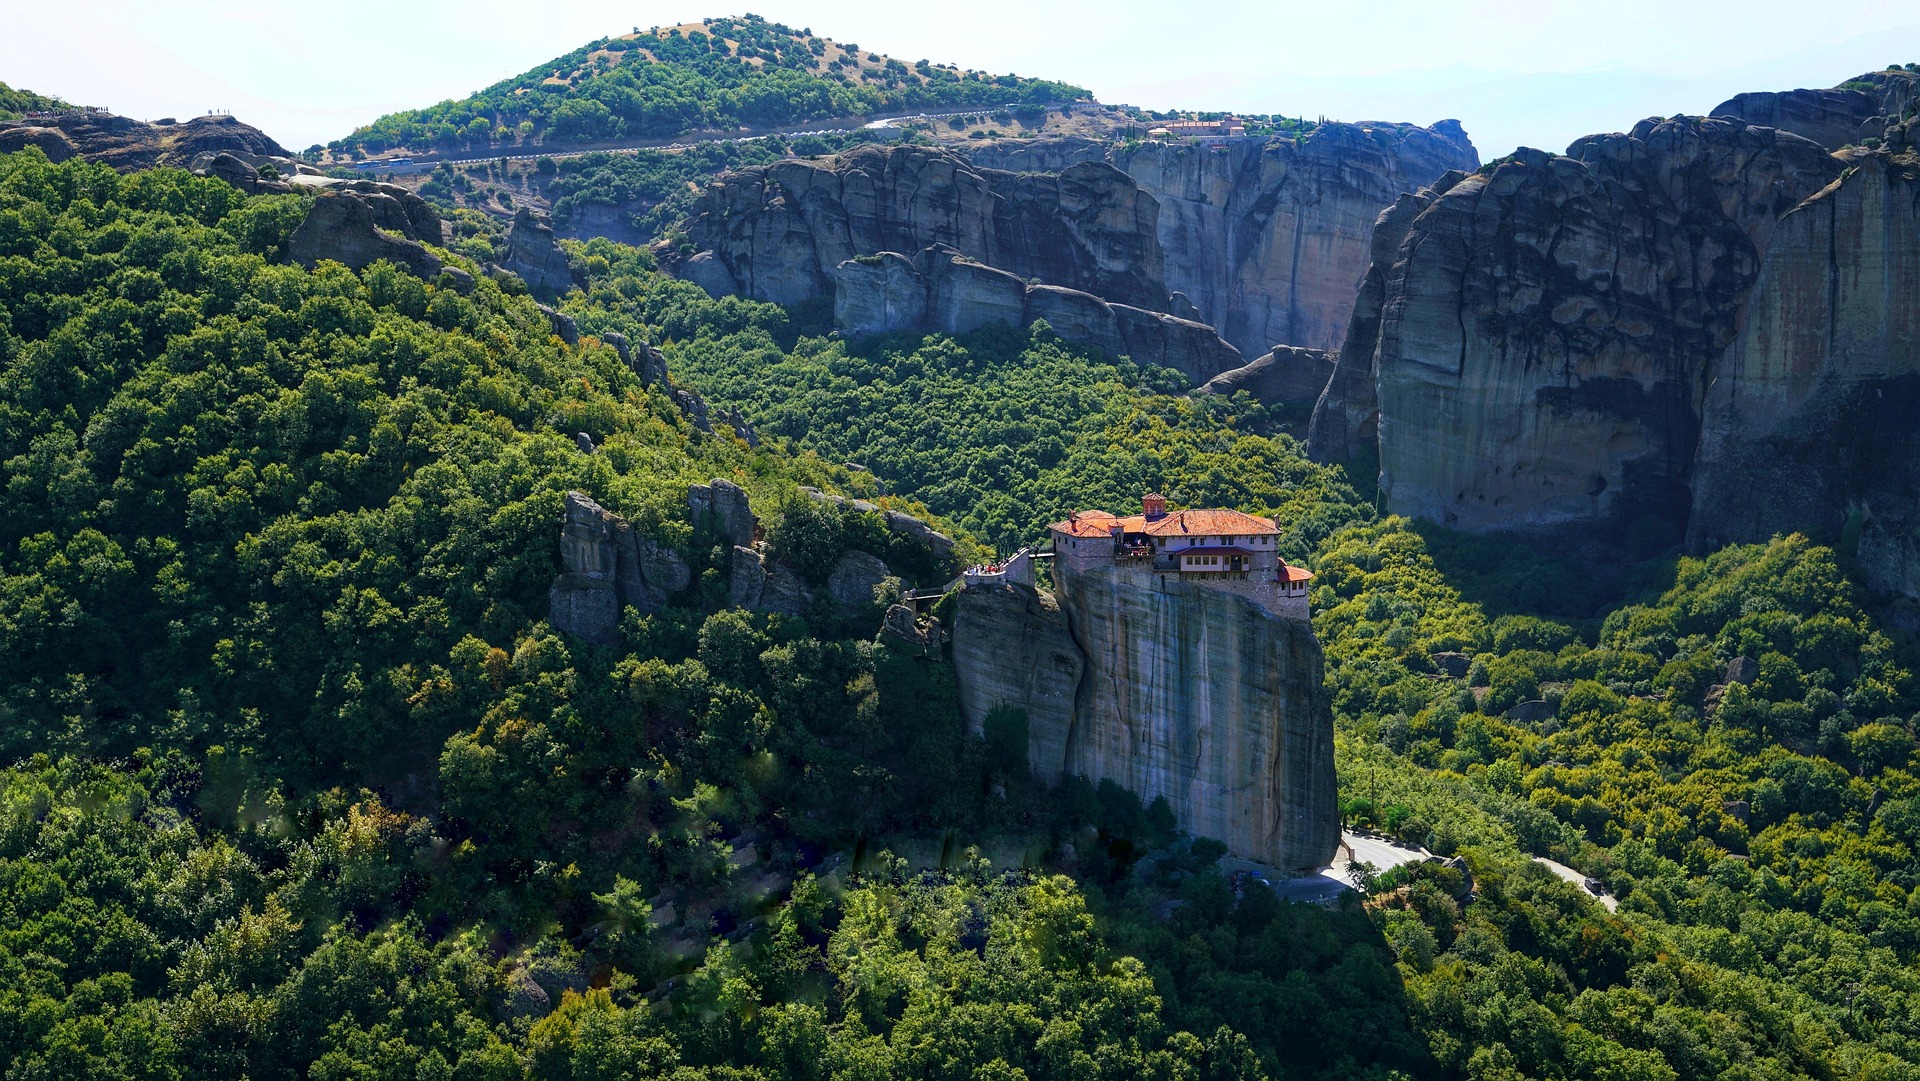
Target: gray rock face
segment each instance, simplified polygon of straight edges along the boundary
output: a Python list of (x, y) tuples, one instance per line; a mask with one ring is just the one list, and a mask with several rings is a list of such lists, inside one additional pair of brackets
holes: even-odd
[(1066, 740), (1073, 728), (1074, 704), (1086, 663), (1072, 635), (1067, 618), (1053, 594), (1011, 589), (1007, 590), (963, 590), (956, 599), (952, 644), (961, 708), (972, 732), (982, 734), (987, 713), (1005, 703), (1027, 710), (1029, 724), (1029, 760), (1055, 772), (1066, 759)]
[(560, 296), (573, 287), (572, 272), (566, 255), (557, 244), (551, 223), (546, 215), (526, 206), (520, 206), (506, 235), (506, 253), (501, 265), (522, 279), (534, 295), (544, 297)]
[(883, 334), (915, 329), (922, 325), (926, 317), (927, 285), (905, 256), (891, 251), (872, 256), (864, 256), (843, 262), (834, 269), (835, 287), (835, 327), (849, 334), (860, 335)]
[(1320, 350), (1276, 345), (1272, 351), (1241, 367), (1216, 376), (1199, 388), (1201, 392), (1229, 395), (1243, 389), (1265, 404), (1312, 407), (1321, 396), (1334, 371), (1337, 354)]
[(1102, 163), (1083, 163), (1054, 174), (1025, 175), (976, 168), (965, 158), (946, 150), (898, 145), (857, 149), (823, 163), (794, 160), (727, 173), (714, 182), (694, 209), (688, 235), (702, 252), (683, 262), (679, 273), (714, 293), (734, 293), (781, 303), (795, 303), (832, 292), (835, 269), (856, 256), (880, 252), (917, 252), (933, 244), (946, 244), (974, 260), (1017, 276), (1088, 291), (1112, 301), (1163, 310), (1168, 299), (1154, 226), (1158, 206), (1125, 175)]
[(1709, 363), (1735, 337), (1742, 299), (1758, 274), (1759, 252), (1780, 216), (1838, 175), (1840, 165), (1807, 140), (1726, 120), (1643, 122), (1631, 134), (1593, 137), (1574, 144), (1568, 157), (1523, 150), (1489, 175), (1468, 176), (1443, 192), (1402, 201), (1380, 221), (1388, 235), (1411, 213), (1407, 231), (1383, 277), (1379, 310), (1357, 312), (1339, 366), (1314, 422), (1313, 450), (1326, 457), (1332, 445), (1362, 446), (1369, 403), (1340, 398), (1373, 372), (1382, 489), (1390, 509), (1466, 529), (1523, 529), (1614, 518), (1626, 523), (1648, 514), (1685, 520), (1685, 482)]
[[(1114, 356), (1128, 355), (1136, 362), (1174, 368), (1198, 383), (1241, 364), (1240, 354), (1205, 325), (1160, 312), (1111, 303), (1089, 293), (1048, 285), (1031, 285), (1006, 272), (979, 264), (944, 245), (922, 250), (910, 263), (902, 254), (888, 252), (843, 263), (836, 270), (836, 312), (841, 330), (848, 334), (913, 329), (963, 334), (997, 322), (1020, 328), (1042, 319), (1064, 339), (1088, 345)], [(911, 294), (916, 287), (922, 291), (917, 301)]]
[(1919, 78), (1903, 73), (1863, 78), (1877, 89), (1745, 97), (1722, 108), (1843, 139), (1835, 116), (1883, 124), (1883, 148), (1834, 154), (1797, 134), (1723, 118), (1642, 122), (1630, 133), (1579, 139), (1564, 157), (1526, 150), (1495, 169), (1399, 201), (1376, 229), (1376, 256), (1335, 372), (1314, 418), (1309, 450), (1325, 459), (1377, 448), (1386, 507), (1470, 530), (1592, 530), (1660, 521), (1698, 551), (1797, 530), (1829, 544), (1857, 530), (1862, 578), (1878, 591), (1920, 598), (1920, 464), (1920, 286), (1920, 175), (1907, 156)]
[(1191, 584), (1164, 582), (1151, 585), (1089, 571), (1075, 574), (1071, 591), (1058, 596), (1017, 587), (961, 591), (955, 614), (952, 650), (963, 710), (976, 727), (992, 708), (1006, 703), (1028, 711), (1030, 764), (1036, 775), (1051, 781), (1074, 775), (1113, 780), (1148, 800), (1165, 796), (1183, 829), (1222, 840), (1235, 854), (1286, 868), (1322, 866), (1332, 857), (1338, 838), (1330, 702), (1324, 688), (1320, 648), (1307, 624), (1270, 615), (1246, 599)]
[(762, 553), (746, 547), (735, 547), (732, 551), (729, 569), (729, 603), (737, 607), (795, 616), (804, 614), (813, 602), (812, 593), (797, 573), (780, 561), (766, 559)]
[(421, 241), (440, 243), (440, 221), (420, 197), (388, 185), (359, 182), (331, 187), (315, 198), (305, 220), (289, 240), (289, 258), (308, 267), (329, 259), (359, 270), (384, 258), (424, 278), (436, 278), (442, 267), (441, 260), (423, 247)]
[(222, 152), (213, 156), (200, 172), (224, 181), (237, 189), (250, 194), (283, 193), (291, 190), (291, 186), (284, 181), (262, 179), (258, 167), (228, 152)]
[(549, 622), (557, 629), (597, 645), (618, 643), (621, 608), (629, 604), (648, 612), (663, 607), (669, 595), (685, 589), (691, 583), (691, 569), (677, 553), (637, 534), (628, 522), (601, 507), (583, 492), (567, 493), (560, 544), (564, 570), (551, 586)]
[(841, 611), (852, 613), (871, 606), (875, 603), (875, 590), (890, 577), (890, 570), (883, 561), (868, 553), (856, 550), (844, 553), (830, 572), (827, 582), (827, 591)]
[[(0, 148), (31, 142), (52, 154), (48, 147), (71, 148), (71, 155), (104, 163), (121, 172), (164, 166), (200, 168), (215, 155), (225, 152), (254, 164), (270, 159), (280, 164), (283, 176), (291, 173), (296, 166), (287, 150), (262, 132), (229, 116), (199, 116), (180, 124), (151, 124), (109, 113), (76, 111), (31, 121), (0, 121)], [(43, 135), (18, 134), (28, 128), (58, 131), (60, 138), (56, 142)]]
[(1792, 132), (1830, 149), (1862, 144), (1868, 137), (1885, 137), (1886, 129), (1907, 116), (1920, 98), (1920, 76), (1905, 71), (1861, 74), (1841, 88), (1742, 93), (1717, 106), (1711, 115), (1735, 118), (1747, 124)]
[(691, 485), (687, 491), (690, 519), (697, 533), (730, 546), (752, 546), (759, 521), (751, 510), (749, 496), (742, 488), (728, 480), (717, 478), (705, 485)]
[(1478, 155), (1457, 122), (1443, 121), (1428, 128), (1384, 122), (1324, 123), (1302, 137), (1236, 140), (1216, 150), (1202, 145), (1145, 143), (1129, 149), (1085, 140), (1002, 140), (968, 151), (976, 163), (1012, 170), (1058, 170), (1086, 161), (1106, 161), (1127, 174), (1160, 204), (1156, 230), (1164, 259), (1164, 282), (1193, 307), (1182, 317), (1211, 325), (1244, 355), (1253, 356), (1275, 342), (1328, 350), (1340, 345), (1353, 306), (1354, 290), (1368, 266), (1370, 237), (1377, 214), (1399, 195), (1430, 185), (1449, 170), (1471, 171), (1479, 166)]

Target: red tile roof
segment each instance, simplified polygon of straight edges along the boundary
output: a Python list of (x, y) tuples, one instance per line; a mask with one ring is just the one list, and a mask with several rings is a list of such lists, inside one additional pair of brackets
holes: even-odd
[(1282, 563), (1278, 576), (1284, 582), (1304, 582), (1313, 578), (1314, 574), (1304, 568)]
[(1103, 511), (1087, 510), (1078, 512), (1065, 521), (1053, 524), (1050, 529), (1074, 537), (1096, 537), (1108, 535), (1113, 525), (1119, 524), (1126, 533), (1162, 537), (1185, 536), (1244, 536), (1277, 535), (1279, 529), (1272, 519), (1226, 509), (1194, 509), (1168, 512), (1158, 520), (1148, 521), (1142, 513), (1119, 518)]

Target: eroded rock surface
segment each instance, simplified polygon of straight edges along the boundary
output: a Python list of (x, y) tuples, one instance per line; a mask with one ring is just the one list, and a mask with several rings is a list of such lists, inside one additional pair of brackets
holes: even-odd
[(626, 520), (606, 510), (583, 492), (566, 494), (561, 539), (561, 556), (564, 570), (551, 585), (549, 622), (558, 630), (597, 644), (617, 644), (622, 607), (630, 605), (651, 612), (663, 606), (669, 596), (687, 588), (691, 581), (691, 570), (677, 552), (637, 533)]
[(1126, 173), (1159, 204), (1156, 234), (1164, 257), (1164, 284), (1193, 305), (1192, 321), (1208, 323), (1245, 356), (1257, 356), (1275, 342), (1327, 350), (1340, 346), (1354, 302), (1354, 291), (1369, 263), (1369, 244), (1375, 219), (1398, 195), (1428, 186), (1450, 170), (1471, 170), (1479, 166), (1478, 154), (1457, 121), (1441, 121), (1428, 129), (1398, 122), (1324, 123), (1302, 136), (1227, 141), (1217, 149), (1198, 143), (1144, 143), (1129, 147), (1079, 140), (997, 141), (968, 152), (977, 163), (1013, 170), (1057, 170), (1101, 160)]
[(563, 294), (573, 287), (572, 272), (566, 255), (557, 244), (552, 226), (546, 215), (523, 205), (517, 211), (506, 236), (506, 253), (502, 263), (504, 268), (519, 276), (531, 292), (538, 296), (551, 297)]
[(426, 279), (439, 275), (443, 263), (422, 245), (442, 243), (441, 221), (430, 205), (414, 193), (393, 185), (360, 181), (331, 185), (314, 198), (306, 218), (289, 241), (289, 257), (309, 267), (323, 260), (337, 261), (357, 270), (381, 259), (387, 259)]
[(1879, 88), (1747, 96), (1721, 107), (1840, 141), (1880, 123), (1879, 148), (1834, 152), (1799, 135), (1726, 117), (1645, 121), (1629, 133), (1582, 138), (1560, 156), (1524, 150), (1486, 174), (1455, 178), (1399, 202), (1380, 218), (1371, 268), (1334, 375), (1315, 414), (1309, 448), (1318, 458), (1338, 460), (1376, 449), (1387, 508), (1471, 530), (1566, 531), (1658, 525), (1698, 550), (1798, 530), (1830, 544), (1856, 535), (1863, 579), (1883, 592), (1920, 597), (1920, 432), (1910, 420), (1920, 408), (1920, 164), (1912, 145), (1915, 76), (1886, 72), (1859, 80)]
[(710, 290), (793, 304), (832, 293), (835, 269), (850, 259), (879, 252), (914, 253), (937, 243), (948, 245), (975, 261), (1016, 276), (1088, 291), (1111, 301), (1164, 311), (1168, 301), (1155, 229), (1158, 207), (1128, 176), (1103, 163), (1085, 163), (1054, 174), (1019, 174), (980, 168), (952, 151), (913, 146), (865, 147), (824, 162), (793, 160), (727, 173), (712, 183), (693, 211), (687, 232), (700, 251), (681, 273)]
[(1323, 684), (1321, 651), (1309, 624), (1277, 617), (1238, 596), (1179, 581), (1136, 580), (1090, 571), (1074, 574), (1071, 590), (1058, 595), (1012, 587), (962, 590), (955, 615), (952, 649), (963, 709), (976, 727), (993, 707), (1007, 703), (1027, 710), (1030, 768), (1049, 781), (1076, 775), (1116, 781), (1148, 801), (1164, 796), (1184, 829), (1221, 840), (1236, 854), (1285, 868), (1322, 866), (1332, 857), (1338, 838), (1330, 703)]
[(1271, 351), (1243, 366), (1215, 376), (1199, 388), (1201, 392), (1228, 395), (1244, 390), (1266, 404), (1312, 407), (1322, 395), (1335, 367), (1337, 354), (1321, 350), (1276, 345)]

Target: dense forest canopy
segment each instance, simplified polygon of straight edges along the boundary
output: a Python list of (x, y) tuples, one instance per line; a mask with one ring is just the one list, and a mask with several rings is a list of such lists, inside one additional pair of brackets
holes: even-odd
[(376, 153), (390, 148), (556, 146), (624, 140), (662, 139), (697, 130), (788, 126), (812, 121), (945, 106), (982, 107), (1063, 105), (1087, 96), (1083, 89), (1048, 80), (985, 73), (922, 61), (907, 63), (750, 15), (608, 37), (460, 100), (386, 116), (329, 145), (332, 150)]
[[(463, 228), (447, 257), (476, 280), (285, 264), (306, 196), (253, 196), (174, 170), (127, 174), (25, 151), (0, 160), (0, 725), (0, 1059), (7, 1077), (635, 1078), (1738, 1078), (1920, 1077), (1920, 785), (1915, 782), (1916, 648), (1848, 584), (1847, 556), (1792, 536), (1690, 559), (1663, 553), (1597, 587), (1580, 563), (1381, 516), (1339, 468), (1310, 463), (1278, 417), (1246, 398), (1192, 398), (1181, 375), (1072, 347), (1042, 325), (848, 343), (827, 334), (822, 312), (712, 297), (655, 273), (648, 253), (603, 240), (567, 247), (583, 286), (558, 303), (584, 334), (569, 345), (531, 300), (482, 271), (500, 237)], [(875, 634), (880, 608), (774, 616), (726, 607), (726, 553), (690, 519), (685, 487), (715, 476), (747, 488), (776, 548), (813, 569), (876, 535), (873, 517), (806, 499), (801, 484), (884, 500), (1004, 552), (1073, 506), (1123, 507), (1151, 487), (1183, 505), (1231, 505), (1280, 517), (1288, 556), (1312, 566), (1348, 818), (1466, 862), (1375, 873), (1335, 909), (1291, 904), (1217, 869), (1218, 845), (1182, 836), (1164, 803), (1075, 780), (1050, 791), (1027, 776), (1018, 716), (967, 733), (947, 664)], [(544, 622), (562, 498), (583, 489), (692, 566), (692, 585), (656, 612), (626, 612), (617, 646), (586, 646)], [(761, 444), (700, 429), (602, 339), (660, 342), (677, 377), (755, 423)], [(1571, 863), (1618, 900), (1612, 913), (1529, 857)]]

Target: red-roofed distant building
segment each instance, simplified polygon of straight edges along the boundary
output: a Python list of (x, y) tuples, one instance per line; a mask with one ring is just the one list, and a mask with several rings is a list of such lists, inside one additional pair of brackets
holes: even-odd
[(1279, 529), (1272, 519), (1228, 509), (1167, 510), (1164, 497), (1152, 492), (1142, 498), (1142, 513), (1123, 517), (1100, 510), (1081, 510), (1050, 526), (1056, 581), (1066, 590), (1074, 573), (1119, 568), (1145, 575), (1159, 575), (1215, 585), (1258, 601), (1268, 610), (1291, 618), (1308, 619), (1307, 585), (1312, 573), (1288, 564), (1278, 552)]

